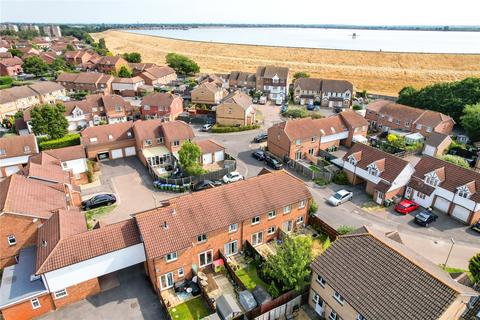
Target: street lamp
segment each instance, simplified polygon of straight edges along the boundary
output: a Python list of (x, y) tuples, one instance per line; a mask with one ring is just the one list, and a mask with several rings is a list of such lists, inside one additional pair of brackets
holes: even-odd
[(452, 244), (451, 245), (450, 249), (445, 262), (444, 264), (444, 268), (448, 267), (447, 266), (448, 261), (452, 251), (455, 244), (455, 242), (453, 238), (450, 239)]

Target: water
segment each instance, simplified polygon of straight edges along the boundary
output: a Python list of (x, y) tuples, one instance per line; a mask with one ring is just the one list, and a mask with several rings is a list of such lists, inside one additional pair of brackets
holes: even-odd
[[(141, 34), (172, 38), (176, 39), (226, 43), (296, 47), (354, 50), (406, 52), (451, 53), (480, 53), (480, 32), (458, 32), (422, 31), (364, 30), (330, 29), (312, 28), (194, 28), (186, 30), (127, 30), (131, 32)], [(351, 38), (355, 32), (356, 38)]]

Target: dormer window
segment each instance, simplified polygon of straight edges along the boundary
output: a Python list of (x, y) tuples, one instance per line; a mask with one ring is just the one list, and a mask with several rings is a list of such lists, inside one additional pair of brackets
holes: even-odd
[(96, 143), (98, 141), (97, 138), (98, 137), (91, 137), (90, 140), (91, 143)]
[(158, 139), (157, 137), (157, 143), (159, 144), (163, 144), (164, 142), (164, 138), (163, 137), (159, 137)]
[(439, 180), (437, 175), (434, 172), (429, 174), (425, 177), (425, 183), (431, 186), (435, 187), (439, 184)]
[(24, 153), (30, 153), (31, 151), (30, 146), (24, 146)]
[(128, 137), (132, 137), (132, 133), (129, 131), (128, 130), (127, 135)]
[(115, 110), (116, 112), (120, 112), (121, 110), (121, 106), (115, 106)]
[(147, 139), (144, 141), (144, 145), (146, 146), (150, 146), (152, 143), (151, 139)]
[(378, 177), (380, 175), (380, 171), (376, 165), (377, 164), (373, 163), (367, 167), (367, 172), (372, 175)]
[(108, 138), (109, 140), (113, 140), (113, 136), (110, 134), (109, 133)]
[(349, 163), (355, 166), (357, 164), (357, 160), (352, 156), (348, 157), (348, 163)]
[(464, 198), (468, 198), (470, 197), (470, 193), (469, 189), (465, 186), (464, 186), (457, 188), (457, 195), (460, 197)]

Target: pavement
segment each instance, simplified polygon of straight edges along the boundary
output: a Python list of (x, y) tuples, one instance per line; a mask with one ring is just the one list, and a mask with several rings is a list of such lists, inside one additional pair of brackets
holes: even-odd
[[(142, 263), (135, 266), (121, 270), (110, 275), (117, 278), (118, 282), (114, 287), (95, 295), (47, 314), (38, 318), (44, 320), (54, 320), (58, 319), (67, 320), (75, 320), (79, 319), (90, 320), (108, 320), (112, 319), (139, 320), (158, 320), (167, 319), (164, 308), (161, 305), (144, 271)], [(103, 289), (102, 278), (100, 278), (101, 289)]]

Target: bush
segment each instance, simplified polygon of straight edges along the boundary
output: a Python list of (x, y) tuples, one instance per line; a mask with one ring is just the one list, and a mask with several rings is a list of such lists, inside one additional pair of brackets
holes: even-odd
[(315, 200), (312, 200), (312, 201), (309, 208), (308, 212), (310, 215), (314, 215), (317, 211), (318, 209), (318, 205)]
[(326, 180), (322, 178), (319, 178), (314, 180), (315, 184), (316, 184), (320, 186), (324, 186), (328, 184), (329, 182)]
[(207, 173), (207, 170), (203, 169), (201, 165), (197, 164), (193, 164), (193, 165), (184, 168), (184, 171), (190, 176), (197, 176), (202, 174)]
[(38, 138), (38, 143), (40, 150), (45, 150), (62, 148), (70, 146), (79, 145), (80, 145), (80, 134), (76, 133), (71, 133), (73, 134), (68, 134), (61, 138), (57, 139), (48, 140), (45, 138)]
[(256, 125), (237, 126), (239, 127), (231, 126), (223, 126), (216, 124), (211, 128), (212, 133), (222, 133), (239, 132), (243, 131), (252, 130), (260, 128), (260, 125), (254, 124)]
[(461, 167), (470, 169), (470, 166), (467, 161), (463, 158), (459, 156), (453, 155), (446, 155), (441, 157), (442, 160), (449, 162)]
[(299, 108), (295, 109), (290, 109), (286, 111), (283, 113), (281, 114), (285, 117), (296, 118), (304, 118), (308, 117), (308, 113), (306, 109), (302, 108)]
[(358, 105), (353, 105), (352, 109), (356, 111), (358, 110), (362, 110), (364, 108), (362, 106)]
[(13, 79), (11, 77), (7, 76), (4, 76), (0, 77), (0, 85), (11, 85), (13, 83)]
[(346, 174), (344, 171), (337, 171), (334, 176), (333, 178), (333, 182), (339, 185), (348, 185), (350, 184)]
[(344, 235), (349, 233), (355, 230), (356, 228), (352, 226), (347, 226), (344, 225), (340, 226), (337, 230), (337, 231), (340, 235)]

